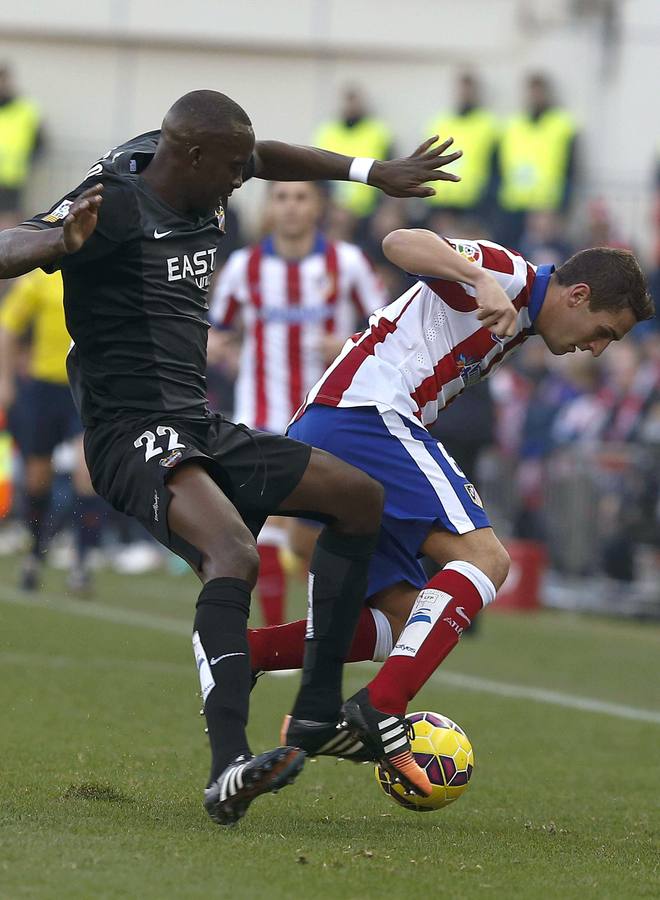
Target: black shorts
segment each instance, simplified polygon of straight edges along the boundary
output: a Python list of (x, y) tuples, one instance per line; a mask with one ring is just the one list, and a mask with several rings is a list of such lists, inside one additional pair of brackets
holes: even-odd
[(136, 517), (158, 541), (184, 558), (197, 569), (202, 558), (197, 550), (168, 530), (167, 511), (171, 495), (167, 485), (168, 478), (177, 466), (193, 458), (202, 465), (236, 508), (247, 526), (256, 538), (267, 517), (277, 511), (280, 504), (297, 486), (308, 465), (312, 447), (293, 439), (249, 429), (230, 422), (214, 413), (202, 419), (130, 418), (86, 428), (84, 440), (85, 454), (93, 485), (97, 493), (122, 513)]
[(83, 429), (68, 384), (60, 384), (34, 379), (28, 379), (19, 387), (16, 400), (11, 411), (9, 424), (23, 457), (50, 457), (56, 446), (82, 433)]

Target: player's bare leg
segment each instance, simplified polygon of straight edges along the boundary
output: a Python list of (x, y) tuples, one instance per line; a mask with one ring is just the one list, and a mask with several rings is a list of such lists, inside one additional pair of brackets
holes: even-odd
[(285, 618), (286, 576), (282, 562), (281, 553), (286, 544), (287, 534), (286, 520), (281, 517), (270, 516), (264, 525), (257, 539), (257, 548), (260, 560), (257, 590), (263, 621), (266, 626), (273, 626), (282, 624)]
[(203, 468), (196, 463), (188, 463), (174, 470), (168, 482), (171, 498), (168, 510), (168, 523), (171, 533), (189, 544), (197, 573), (204, 585), (198, 599), (194, 625), (193, 644), (201, 685), (212, 756), (211, 770), (205, 795), (205, 807), (217, 824), (232, 825), (244, 815), (250, 802), (260, 794), (275, 791), (294, 780), (304, 762), (304, 751), (285, 746), (253, 758), (247, 741), (246, 730), (251, 676), (247, 638), (247, 624), (251, 592), (255, 585), (258, 571), (258, 556), (254, 539), (235, 508)]
[(296, 519), (290, 521), (288, 530), (290, 550), (300, 561), (305, 570), (308, 571), (319, 534), (320, 526)]

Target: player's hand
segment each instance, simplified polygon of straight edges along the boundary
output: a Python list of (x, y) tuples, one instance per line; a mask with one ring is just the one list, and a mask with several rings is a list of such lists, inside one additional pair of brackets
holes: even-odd
[(103, 184), (98, 184), (83, 192), (72, 205), (63, 223), (62, 237), (64, 252), (70, 254), (77, 252), (89, 238), (95, 229), (98, 221), (98, 213), (102, 200)]
[(392, 197), (432, 197), (436, 192), (427, 182), (440, 180), (457, 182), (461, 180), (458, 175), (443, 171), (443, 168), (462, 156), (462, 150), (444, 154), (453, 143), (453, 138), (449, 138), (433, 147), (439, 139), (436, 134), (422, 143), (410, 156), (400, 159), (384, 161), (375, 161), (369, 175), (369, 183)]
[(517, 313), (513, 304), (496, 280), (491, 274), (483, 271), (481, 277), (475, 281), (476, 297), (475, 297), (479, 310), (476, 317), (481, 321), (482, 326), (487, 328), (493, 334), (499, 337), (509, 337), (514, 335), (516, 331)]

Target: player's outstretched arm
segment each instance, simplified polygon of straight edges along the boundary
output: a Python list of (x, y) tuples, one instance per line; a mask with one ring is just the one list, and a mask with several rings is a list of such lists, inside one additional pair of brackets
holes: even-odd
[(17, 277), (39, 267), (52, 264), (67, 254), (75, 253), (92, 234), (97, 224), (98, 212), (102, 199), (103, 186), (98, 184), (80, 194), (71, 207), (61, 227), (42, 230), (31, 226), (21, 226), (0, 232), (0, 278), (5, 279)]
[(475, 288), (475, 299), (479, 309), (477, 316), (484, 326), (497, 336), (510, 336), (515, 333), (517, 313), (510, 299), (491, 273), (480, 266), (470, 262), (458, 253), (444, 240), (433, 232), (423, 229), (400, 229), (390, 233), (383, 239), (382, 246), (384, 254), (391, 262), (405, 271), (416, 275), (468, 284)]
[(459, 176), (442, 170), (462, 155), (462, 150), (446, 153), (453, 142), (452, 137), (437, 145), (438, 136), (432, 136), (422, 144), (409, 157), (384, 161), (361, 160), (317, 148), (287, 144), (274, 141), (257, 141), (255, 148), (255, 176), (266, 180), (285, 181), (326, 180), (350, 180), (363, 181), (394, 197), (425, 197), (433, 195), (436, 191), (427, 183), (434, 181), (460, 181)]

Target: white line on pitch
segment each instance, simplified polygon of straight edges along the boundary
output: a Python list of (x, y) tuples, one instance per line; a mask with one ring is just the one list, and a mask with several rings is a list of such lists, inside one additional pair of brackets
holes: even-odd
[(155, 660), (97, 657), (89, 658), (60, 655), (46, 655), (39, 653), (4, 651), (0, 651), (0, 665), (24, 667), (29, 666), (56, 670), (76, 668), (83, 668), (87, 670), (91, 667), (112, 671), (118, 668), (136, 670), (154, 674), (168, 674), (177, 675), (194, 673), (194, 660), (190, 665), (162, 662)]
[[(601, 701), (596, 699), (538, 688), (522, 686), (444, 670), (440, 670), (433, 676), (433, 680), (475, 692), (492, 694), (512, 699), (523, 699), (573, 709), (603, 714), (625, 719), (660, 724), (660, 712)], [(30, 608), (36, 607), (107, 621), (114, 623), (146, 628), (175, 634), (190, 635), (191, 625), (181, 620), (164, 617), (156, 613), (142, 613), (123, 608), (107, 606), (103, 604), (72, 600), (56, 595), (40, 595), (27, 597), (19, 591), (3, 588), (0, 600)], [(354, 671), (360, 664), (350, 665), (349, 672)]]
[(36, 595), (27, 595), (17, 590), (6, 588), (1, 589), (0, 600), (28, 608), (38, 607), (55, 612), (61, 612), (100, 620), (122, 625), (127, 625), (176, 634), (192, 635), (192, 609), (189, 622), (174, 618), (169, 618), (156, 613), (145, 613), (121, 607), (108, 606), (104, 604), (91, 601), (69, 599), (64, 596), (42, 592)]
[(482, 693), (488, 693), (514, 699), (524, 699), (574, 709), (605, 714), (621, 718), (660, 724), (660, 712), (642, 709), (544, 689), (517, 685), (442, 670), (434, 674), (434, 679), (459, 688)]

